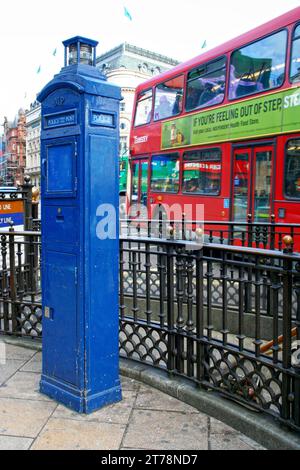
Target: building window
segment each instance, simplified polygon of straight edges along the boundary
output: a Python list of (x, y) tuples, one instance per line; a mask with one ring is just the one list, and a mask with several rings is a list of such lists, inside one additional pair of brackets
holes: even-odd
[(235, 99), (279, 87), (283, 84), (285, 73), (285, 66), (287, 42), (287, 31), (283, 30), (253, 43), (233, 52), (231, 56), (230, 71), (229, 99)]

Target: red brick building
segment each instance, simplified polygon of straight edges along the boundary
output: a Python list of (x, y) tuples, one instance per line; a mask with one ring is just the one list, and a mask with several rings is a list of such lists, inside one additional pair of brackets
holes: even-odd
[(25, 125), (26, 123), (25, 112), (21, 109), (20, 109), (17, 116), (14, 121), (10, 122), (5, 117), (4, 122), (4, 144), (5, 148), (0, 170), (1, 185), (12, 185), (16, 186), (23, 183), (24, 179), (24, 171), (26, 164), (26, 129)]

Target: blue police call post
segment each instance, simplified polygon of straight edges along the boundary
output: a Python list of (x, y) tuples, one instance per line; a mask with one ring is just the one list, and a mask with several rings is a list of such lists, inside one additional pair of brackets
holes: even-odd
[(96, 67), (96, 42), (79, 36), (63, 42), (65, 49), (65, 64), (61, 71), (45, 87), (37, 97), (42, 105), (41, 159), (42, 243), (43, 359), (43, 368), (39, 391), (81, 413), (89, 413), (106, 405), (121, 400), (121, 389), (119, 377), (118, 332), (118, 262), (119, 257), (118, 216), (109, 220), (116, 226), (103, 234), (99, 227), (107, 212), (101, 208), (113, 207), (118, 215), (118, 191), (119, 103), (121, 99), (120, 88), (109, 83)]

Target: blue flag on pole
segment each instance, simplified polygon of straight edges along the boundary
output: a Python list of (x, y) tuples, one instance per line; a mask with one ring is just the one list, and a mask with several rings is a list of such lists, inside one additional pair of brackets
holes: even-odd
[(55, 48), (52, 55), (55, 56), (56, 56), (57, 50), (57, 48)]
[(41, 66), (39, 66), (36, 73), (39, 74), (41, 71)]
[(126, 7), (124, 5), (124, 15), (131, 21), (132, 21), (132, 17), (130, 13)]
[(206, 39), (203, 43), (201, 48), (204, 49), (205, 48), (207, 44)]

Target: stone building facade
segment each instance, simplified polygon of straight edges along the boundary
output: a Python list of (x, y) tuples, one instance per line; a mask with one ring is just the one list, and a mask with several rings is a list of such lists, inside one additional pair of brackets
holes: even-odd
[(40, 185), (40, 144), (41, 122), (41, 105), (36, 101), (30, 105), (30, 109), (26, 111), (26, 129), (27, 133), (26, 144), (26, 173), (31, 177), (31, 181), (34, 186), (39, 187)]
[(3, 124), (4, 130), (4, 134), (3, 138), (4, 142), (4, 149), (0, 167), (0, 180), (2, 186), (17, 186), (23, 184), (26, 164), (26, 119), (24, 110), (20, 109), (17, 116), (13, 121), (9, 121), (6, 117)]

